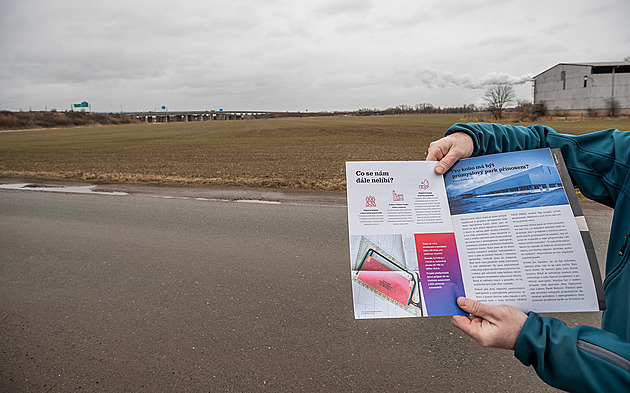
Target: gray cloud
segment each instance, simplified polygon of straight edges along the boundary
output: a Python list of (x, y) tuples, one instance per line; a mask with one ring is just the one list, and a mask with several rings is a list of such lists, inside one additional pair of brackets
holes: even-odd
[(359, 15), (368, 13), (372, 9), (374, 5), (372, 0), (328, 0), (330, 1), (319, 2), (320, 4), (315, 7), (315, 12), (320, 15), (324, 16), (328, 16), (341, 14), (350, 15)]
[[(378, 108), (423, 102), (444, 106), (478, 102), (481, 88), (495, 82), (513, 83), (523, 100), (529, 98), (528, 78), (560, 62), (620, 60), (629, 54), (630, 28), (624, 17), (630, 13), (630, 3), (625, 0), (601, 0), (596, 6), (585, 0), (560, 0), (551, 3), (541, 0), (516, 1), (478, 0), (464, 2), (448, 0), (414, 1), (359, 0), (298, 2), (285, 0), (253, 1), (192, 0), (177, 3), (161, 0), (111, 0), (107, 2), (23, 0), (0, 3), (0, 109), (68, 107), (74, 102), (88, 100), (96, 110), (149, 110), (165, 104), (174, 110), (196, 109), (323, 110)], [(552, 9), (549, 13), (538, 12), (543, 6)]]

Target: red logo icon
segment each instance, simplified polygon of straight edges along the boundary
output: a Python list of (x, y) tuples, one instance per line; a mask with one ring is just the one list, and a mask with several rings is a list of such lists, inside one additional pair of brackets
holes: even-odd
[(429, 181), (426, 179), (419, 184), (419, 189), (420, 189), (424, 190), (429, 188)]
[(376, 207), (376, 200), (375, 196), (369, 195), (365, 197), (366, 201), (365, 207)]
[(392, 190), (393, 201), (404, 201), (404, 195), (402, 194), (398, 194), (394, 191), (396, 190)]

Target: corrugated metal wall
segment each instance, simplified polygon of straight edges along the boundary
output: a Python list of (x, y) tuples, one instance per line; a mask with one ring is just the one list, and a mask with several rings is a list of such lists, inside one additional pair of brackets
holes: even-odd
[(585, 65), (560, 64), (534, 77), (534, 103), (545, 102), (547, 110), (579, 110), (583, 111), (609, 109), (609, 101), (613, 96), (621, 109), (630, 109), (630, 73), (614, 73), (614, 91), (613, 87), (613, 73), (592, 73), (592, 67)]

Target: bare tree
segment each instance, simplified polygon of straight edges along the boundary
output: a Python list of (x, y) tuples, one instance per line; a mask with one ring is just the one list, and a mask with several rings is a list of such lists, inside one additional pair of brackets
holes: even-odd
[(483, 98), (487, 105), (489, 111), (491, 112), (495, 119), (501, 119), (504, 106), (515, 99), (515, 94), (513, 86), (505, 83), (496, 83), (488, 88), (485, 93)]

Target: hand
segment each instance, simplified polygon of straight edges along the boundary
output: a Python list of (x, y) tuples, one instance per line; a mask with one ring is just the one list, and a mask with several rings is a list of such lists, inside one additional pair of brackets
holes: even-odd
[(473, 315), (471, 316), (456, 315), (451, 317), (452, 324), (469, 335), (484, 347), (494, 347), (514, 350), (516, 344), (517, 338), (523, 325), (527, 319), (527, 315), (514, 307), (505, 305), (497, 306), (491, 306), (460, 296), (457, 300), (458, 307), (467, 312)]
[(454, 165), (456, 161), (463, 158), (467, 158), (471, 156), (474, 150), (474, 143), (472, 138), (467, 134), (463, 132), (456, 132), (431, 143), (429, 147), (426, 159), (428, 161), (439, 161), (435, 167), (435, 173), (439, 175), (443, 174)]

